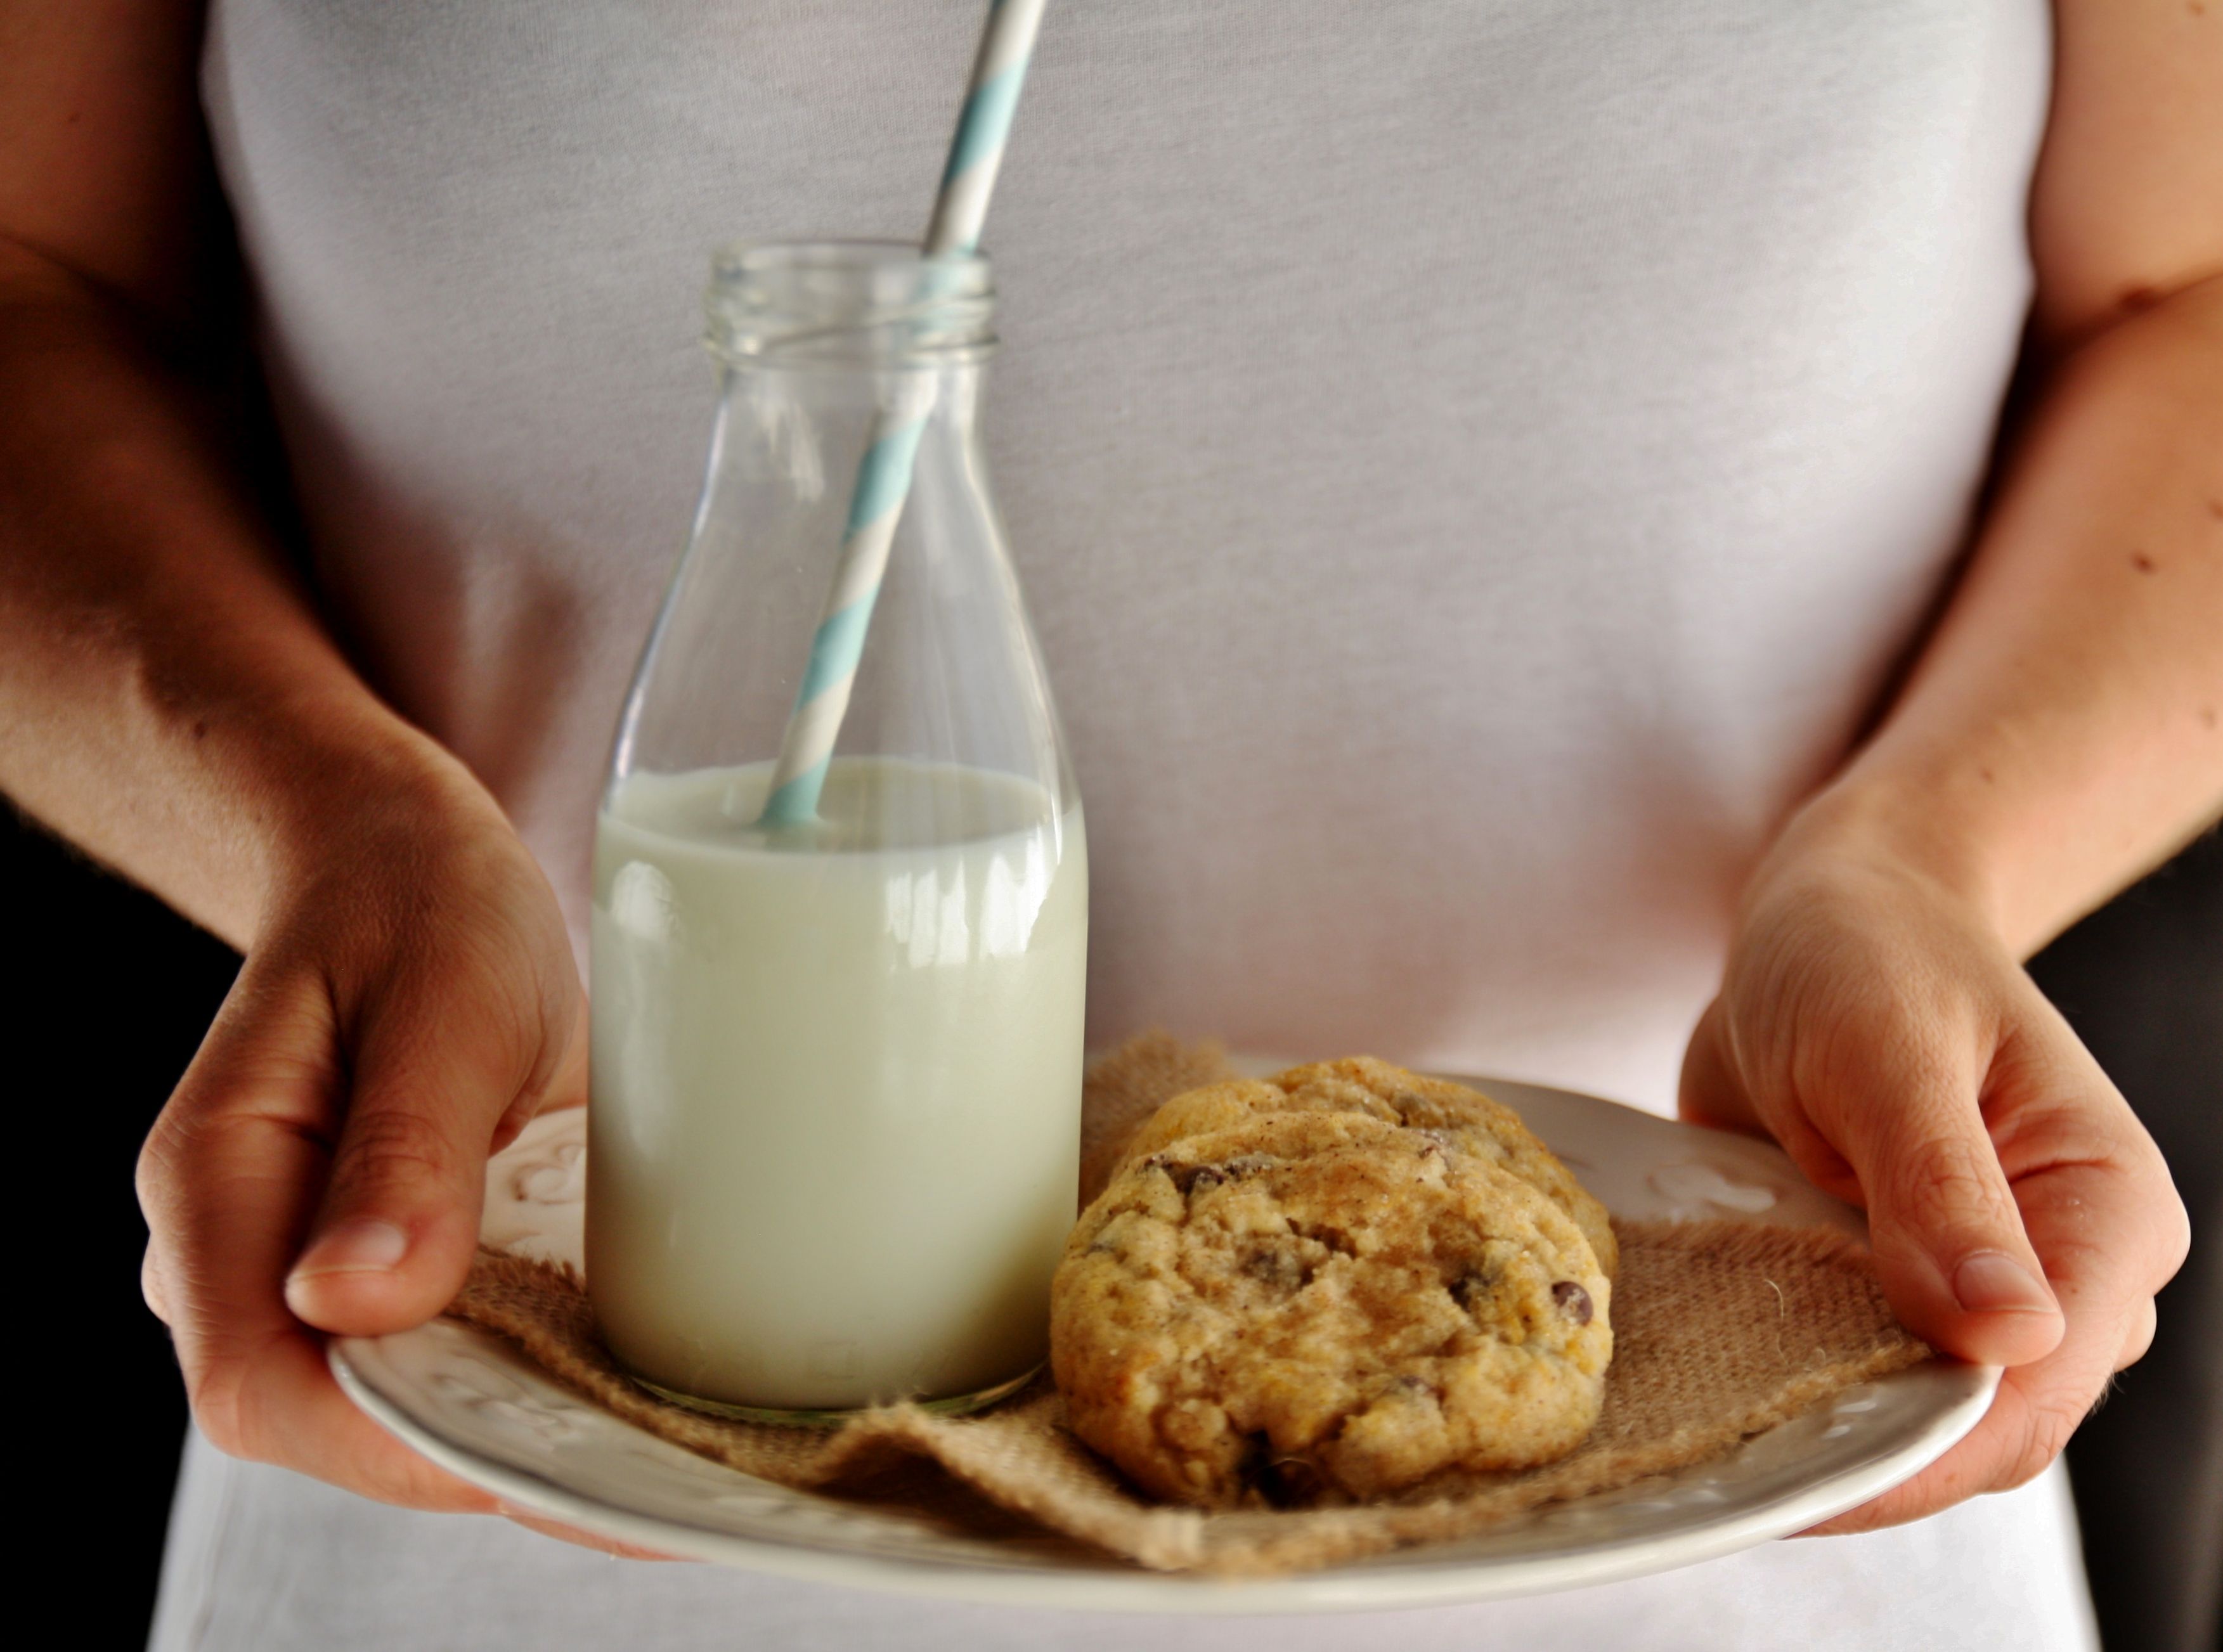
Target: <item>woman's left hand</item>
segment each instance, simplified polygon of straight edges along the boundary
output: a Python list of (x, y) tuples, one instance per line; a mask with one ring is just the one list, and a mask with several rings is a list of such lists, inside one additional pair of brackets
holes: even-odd
[(1989, 1412), (1968, 1437), (1911, 1480), (1817, 1530), (1851, 1532), (1919, 1518), (1974, 1495), (2018, 1486), (2050, 1465), (2118, 1371), (2142, 1357), (2155, 1331), (2154, 1296), (2186, 1256), (2188, 1219), (2158, 1151), (2125, 1101), (1974, 904), (1888, 851), (1794, 826), (1748, 889), (1721, 994), (1700, 1021), (1684, 1064), (1680, 1109), (1689, 1120), (1770, 1134), (1818, 1187), (1868, 1210), (1875, 1261), (1890, 1301), (1906, 1326), (1945, 1354), (2009, 1367)]

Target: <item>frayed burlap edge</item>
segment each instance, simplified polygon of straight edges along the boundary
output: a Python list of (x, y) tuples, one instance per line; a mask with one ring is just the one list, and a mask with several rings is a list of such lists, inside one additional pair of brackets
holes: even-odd
[[(569, 1270), (513, 1255), (483, 1251), (451, 1314), (510, 1341), (557, 1379), (621, 1418), (728, 1467), (782, 1484), (873, 1500), (875, 1479), (908, 1461), (928, 1460), (986, 1498), (1055, 1531), (1156, 1569), (1251, 1577), (1300, 1571), (1414, 1543), (1465, 1536), (1544, 1504), (1620, 1488), (1715, 1457), (1855, 1385), (1916, 1364), (1929, 1352), (1893, 1320), (1862, 1249), (1829, 1231), (1711, 1222), (1616, 1222), (1624, 1255), (1613, 1305), (1617, 1345), (1603, 1413), (1589, 1440), (1559, 1461), (1517, 1474), (1444, 1474), (1388, 1503), (1309, 1510), (1207, 1513), (1149, 1502), (1066, 1429), (1062, 1400), (1046, 1378), (984, 1416), (948, 1419), (906, 1404), (875, 1410), (828, 1433), (712, 1418), (661, 1400), (627, 1379), (601, 1344), (580, 1280)], [(1134, 1041), (1091, 1070), (1083, 1179), (1100, 1174), (1135, 1124), (1172, 1093), (1226, 1076), (1224, 1056), (1159, 1036)], [(962, 1526), (964, 1501), (954, 1496), (937, 1514)]]

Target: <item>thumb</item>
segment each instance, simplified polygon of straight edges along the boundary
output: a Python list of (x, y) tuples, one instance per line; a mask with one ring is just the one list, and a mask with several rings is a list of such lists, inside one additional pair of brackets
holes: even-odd
[(512, 983), (466, 968), (460, 979), (429, 970), (377, 996), (362, 1015), (350, 1044), (351, 1084), (326, 1190), (307, 1241), (287, 1280), (287, 1302), (301, 1320), (331, 1333), (373, 1335), (410, 1328), (440, 1312), (461, 1287), (476, 1250), (486, 1164), (499, 1134), (510, 1134), (548, 1085), (572, 1030), (576, 996), (550, 1006), (526, 982)]
[(1935, 1347), (1964, 1360), (2012, 1366), (2050, 1354), (2064, 1335), (2064, 1316), (2026, 1233), (2009, 1183), (1977, 1103), (1975, 1082), (1957, 1083), (1934, 1073), (1901, 1078), (1898, 1100), (1856, 1109), (1847, 1148), (1868, 1204), (1873, 1253), (1886, 1293), (1904, 1323)]

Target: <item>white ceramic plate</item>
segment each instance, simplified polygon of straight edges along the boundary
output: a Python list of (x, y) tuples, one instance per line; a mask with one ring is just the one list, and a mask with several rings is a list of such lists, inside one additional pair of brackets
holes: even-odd
[[(1997, 1385), (1997, 1369), (1932, 1362), (1846, 1392), (1832, 1404), (1753, 1439), (1726, 1457), (1621, 1491), (1544, 1508), (1477, 1536), (1403, 1550), (1294, 1577), (1241, 1583), (1154, 1573), (1051, 1535), (986, 1539), (917, 1516), (788, 1489), (697, 1457), (606, 1413), (562, 1388), (501, 1340), (445, 1319), (404, 1334), (335, 1341), (331, 1361), (342, 1385), (368, 1414), (431, 1460), (520, 1507), (589, 1531), (667, 1553), (838, 1584), (1035, 1607), (1224, 1613), (1399, 1608), (1502, 1598), (1628, 1578), (1703, 1561), (1808, 1527), (1867, 1499), (1930, 1464), (1976, 1423)], [(1762, 1221), (1865, 1233), (1860, 1215), (1807, 1186), (1784, 1154), (1763, 1142), (1687, 1127), (1580, 1094), (1483, 1079), (1479, 1085), (1515, 1108), (1616, 1215)], [(579, 1259), (583, 1188), (584, 1115), (575, 1111), (543, 1117), (489, 1166), (486, 1241), (546, 1258)]]

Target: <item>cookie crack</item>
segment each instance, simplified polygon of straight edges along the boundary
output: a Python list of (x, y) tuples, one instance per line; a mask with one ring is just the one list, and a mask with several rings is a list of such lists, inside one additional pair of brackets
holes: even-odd
[(1319, 1243), (1332, 1253), (1356, 1260), (1359, 1259), (1360, 1253), (1355, 1242), (1345, 1230), (1331, 1224), (1317, 1224), (1290, 1221), (1289, 1231), (1299, 1238)]

